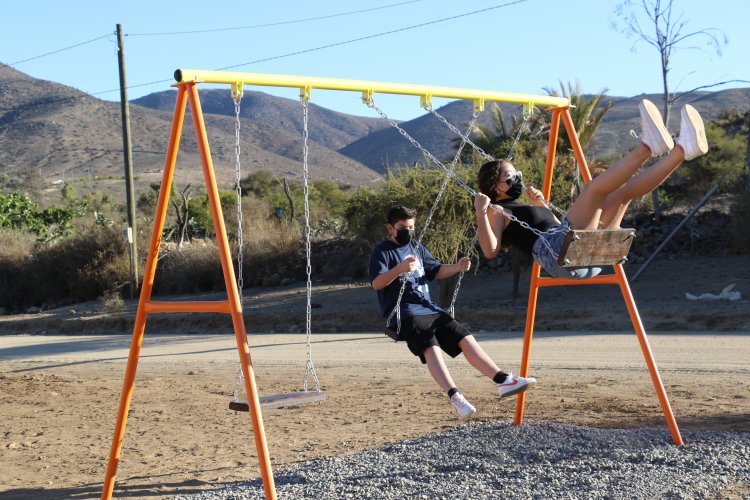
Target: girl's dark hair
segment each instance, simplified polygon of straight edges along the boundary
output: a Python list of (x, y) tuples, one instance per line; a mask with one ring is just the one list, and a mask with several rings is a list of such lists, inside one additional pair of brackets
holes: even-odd
[(480, 168), (478, 174), (478, 185), (479, 191), (489, 197), (494, 202), (498, 197), (500, 193), (497, 187), (502, 171), (502, 167), (505, 165), (512, 165), (509, 161), (501, 159), (502, 160), (492, 160), (483, 164)]
[(387, 220), (388, 224), (393, 225), (402, 220), (415, 219), (417, 214), (416, 209), (411, 208), (401, 205), (397, 205), (390, 209), (387, 216)]

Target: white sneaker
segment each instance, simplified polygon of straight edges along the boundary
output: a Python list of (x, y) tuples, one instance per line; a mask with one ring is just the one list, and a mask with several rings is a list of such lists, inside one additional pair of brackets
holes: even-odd
[(656, 106), (651, 102), (644, 99), (639, 106), (641, 118), (641, 142), (650, 149), (652, 157), (659, 156), (671, 150), (674, 146), (674, 142), (663, 123), (662, 117)]
[(458, 414), (460, 418), (465, 418), (473, 415), (476, 411), (475, 407), (467, 401), (463, 395), (459, 391), (450, 397), (450, 402)]
[(536, 384), (536, 379), (532, 377), (527, 378), (515, 376), (511, 373), (509, 373), (506, 379), (503, 383), (497, 385), (499, 396), (502, 398), (522, 393), (529, 389), (531, 385)]
[(708, 145), (702, 118), (695, 108), (689, 105), (685, 105), (681, 111), (681, 118), (680, 135), (678, 140), (678, 144), (684, 152), (685, 160), (691, 160), (704, 154), (708, 151)]

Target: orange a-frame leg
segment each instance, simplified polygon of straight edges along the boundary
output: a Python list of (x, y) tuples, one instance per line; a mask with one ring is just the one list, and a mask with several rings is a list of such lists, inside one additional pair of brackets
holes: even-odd
[[(195, 82), (178, 84), (178, 92), (164, 170), (151, 237), (138, 308), (110, 452), (101, 498), (108, 499), (112, 497), (130, 403), (133, 391), (138, 360), (148, 314), (159, 312), (209, 312), (230, 314), (233, 326), (243, 374), (258, 457), (266, 499), (276, 499), (274, 480), (264, 431), (257, 390), (247, 342), (242, 310), (229, 248), (201, 107)], [(167, 213), (169, 197), (186, 108), (188, 100), (190, 106), (221, 262), (228, 300), (209, 302), (163, 302), (151, 301), (151, 297), (162, 233)]]
[[(541, 267), (534, 261), (532, 268), (520, 373), (522, 377), (528, 376), (531, 347), (539, 288), (549, 286), (600, 284), (613, 284), (619, 286), (651, 376), (665, 418), (675, 445), (682, 445), (683, 441), (669, 402), (629, 285), (621, 264), (614, 264), (614, 274), (602, 275), (586, 280), (574, 280), (540, 277)], [(543, 186), (544, 199), (549, 199), (551, 191), (556, 145), (559, 132), (559, 123), (562, 118), (585, 184), (592, 179), (579, 141), (568, 108), (557, 108), (552, 110), (552, 119)], [(518, 395), (515, 417), (515, 425), (522, 425), (526, 393), (522, 393)]]

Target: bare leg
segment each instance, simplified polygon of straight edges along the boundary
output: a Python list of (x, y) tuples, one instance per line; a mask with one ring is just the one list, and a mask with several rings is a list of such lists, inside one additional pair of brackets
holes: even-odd
[(597, 229), (605, 201), (609, 195), (618, 189), (630, 179), (650, 156), (650, 149), (642, 144), (632, 150), (625, 156), (599, 175), (586, 185), (582, 192), (567, 212), (567, 217), (572, 229)]
[(600, 220), (600, 226), (604, 228), (613, 229), (619, 228), (627, 208), (631, 201), (652, 191), (664, 182), (682, 163), (685, 157), (681, 147), (676, 147), (666, 156), (650, 167), (639, 173), (614, 192), (607, 197), (604, 203)]
[(433, 378), (443, 390), (446, 393), (452, 388), (456, 386), (443, 360), (440, 348), (436, 346), (432, 346), (425, 349), (423, 353), (430, 373)]
[(459, 344), (468, 362), (475, 368), (484, 375), (492, 379), (500, 370), (494, 362), (489, 356), (481, 347), (477, 342), (473, 336), (467, 336), (460, 341)]

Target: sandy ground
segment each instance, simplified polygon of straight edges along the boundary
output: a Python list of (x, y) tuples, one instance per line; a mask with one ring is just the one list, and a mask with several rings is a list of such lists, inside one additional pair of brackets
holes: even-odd
[[(0, 498), (89, 498), (98, 496), (104, 475), (130, 340), (123, 336), (14, 336), (0, 337), (0, 366), (2, 422)], [(249, 416), (228, 410), (237, 371), (236, 352), (231, 335), (160, 335), (145, 338), (115, 490), (117, 497), (161, 497), (196, 491), (221, 483), (248, 479), (259, 474)], [(264, 423), (274, 466), (321, 455), (339, 455), (440, 431), (460, 424), (444, 396), (402, 345), (373, 334), (325, 334), (314, 337), (313, 356), (327, 401), (265, 412)], [(655, 426), (663, 428), (665, 442), (671, 439), (634, 333), (581, 334), (542, 332), (534, 338), (531, 369), (540, 381), (527, 398), (526, 418), (616, 428)], [(750, 432), (750, 344), (746, 333), (703, 334), (673, 332), (648, 335), (679, 426), (684, 429), (717, 429)], [(288, 392), (302, 388), (305, 360), (305, 336), (297, 334), (254, 335), (251, 348), (261, 394)], [(478, 407), (476, 419), (511, 421), (516, 401), (495, 399), (491, 382), (478, 376), (462, 358), (447, 362), (464, 394)], [(520, 361), (522, 341), (518, 334), (478, 334), (479, 341), (503, 368), (516, 369)]]
[[(0, 317), (0, 498), (95, 498), (101, 493), (128, 353), (136, 302), (129, 302), (121, 312), (105, 311), (100, 303), (81, 304), (43, 313)], [(224, 315), (158, 315), (149, 320), (127, 426), (115, 492), (117, 497), (162, 498), (256, 477), (259, 473), (249, 415), (228, 410), (236, 382), (238, 358), (229, 321)], [(313, 296), (313, 359), (327, 398), (326, 402), (266, 411), (263, 416), (273, 466), (315, 457), (348, 454), (461, 425), (443, 394), (408, 350), (382, 336), (373, 292), (361, 283), (316, 284)], [(704, 258), (656, 263), (631, 285), (676, 419), (682, 429), (711, 429), (750, 432), (750, 258)], [(672, 442), (647, 367), (616, 287), (589, 286), (541, 290), (530, 370), (540, 381), (526, 399), (526, 419), (615, 428), (656, 426), (664, 430), (664, 441)], [(306, 355), (304, 334), (295, 333), (304, 322), (304, 291), (294, 287), (246, 291), (245, 312), (260, 395), (290, 392), (302, 389)], [(507, 274), (468, 276), (461, 291), (458, 313), (502, 369), (519, 371), (526, 298), (513, 299)], [(491, 385), (461, 358), (446, 361), (460, 389), (477, 408), (476, 419), (513, 421), (516, 399), (498, 400)], [(687, 301), (684, 293), (718, 293), (731, 283), (743, 294), (740, 301)], [(750, 495), (750, 485), (733, 485), (724, 496)], [(523, 296), (529, 288), (527, 272), (520, 282)]]

